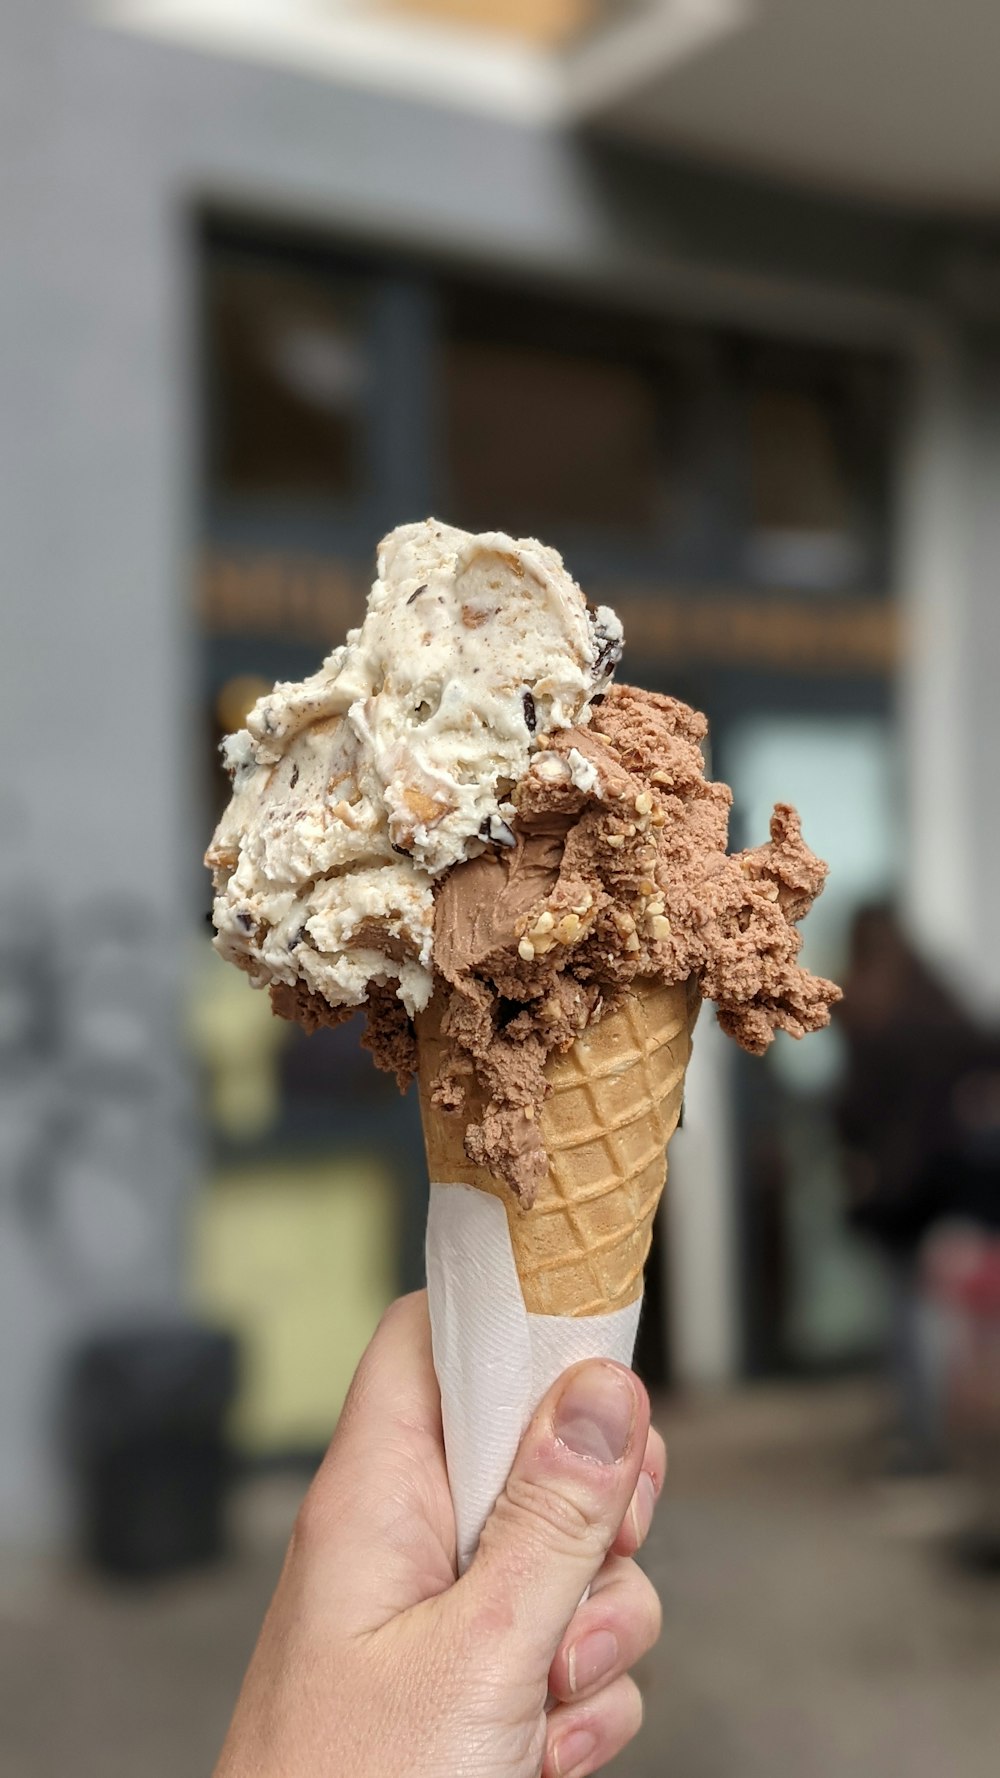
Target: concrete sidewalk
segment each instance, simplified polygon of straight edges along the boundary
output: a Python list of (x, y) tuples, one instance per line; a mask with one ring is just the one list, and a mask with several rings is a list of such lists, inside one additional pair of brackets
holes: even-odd
[[(617, 1764), (618, 1778), (973, 1778), (995, 1778), (1000, 1732), (1000, 1585), (964, 1574), (947, 1560), (943, 1543), (956, 1497), (949, 1485), (914, 1483), (886, 1489), (864, 1474), (877, 1405), (869, 1387), (854, 1385), (754, 1390), (712, 1404), (665, 1403), (658, 1417), (672, 1447), (669, 1495), (647, 1557), (665, 1605), (665, 1637), (640, 1674), (647, 1701), (647, 1726), (639, 1743)], [(8, 1564), (0, 1571), (0, 1772), (17, 1778), (207, 1778), (279, 1563), (300, 1488), (274, 1478), (246, 1489), (239, 1504), (240, 1558), (215, 1573), (140, 1593)]]

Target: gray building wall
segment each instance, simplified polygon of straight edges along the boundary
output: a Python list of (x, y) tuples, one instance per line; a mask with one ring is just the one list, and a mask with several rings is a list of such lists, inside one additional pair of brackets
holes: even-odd
[[(171, 1306), (180, 1291), (185, 1209), (199, 1162), (178, 1033), (180, 958), (204, 908), (190, 757), (196, 681), (189, 605), (199, 436), (194, 412), (192, 216), (205, 201), (311, 221), (324, 228), (554, 275), (674, 309), (827, 338), (888, 341), (915, 355), (920, 472), (954, 477), (955, 461), (936, 444), (937, 354), (955, 331), (935, 314), (935, 237), (916, 222), (763, 191), (747, 183), (657, 165), (609, 147), (335, 88), (325, 81), (207, 58), (94, 29), (68, 0), (7, 0), (0, 26), (0, 509), (4, 583), (0, 620), (0, 723), (3, 938), (51, 972), (50, 1016), (27, 1065), (0, 1075), (0, 1537), (48, 1536), (61, 1521), (51, 1444), (53, 1375), (68, 1339), (111, 1313)], [(991, 787), (1000, 640), (992, 583), (996, 519), (989, 497), (1000, 449), (995, 383), (959, 376), (953, 420), (976, 482), (943, 540), (911, 503), (906, 563), (920, 617), (907, 670), (907, 722), (925, 762), (943, 736), (983, 790)], [(954, 852), (974, 883), (955, 936), (970, 957), (986, 952), (1000, 994), (1000, 960), (987, 893), (1000, 841), (977, 817), (974, 794), (949, 812)], [(112, 895), (129, 903), (144, 961), (96, 1037), (84, 1015), (107, 988), (93, 935)], [(42, 1181), (52, 1228), (75, 1213), (87, 1228), (63, 1231), (76, 1263), (62, 1267), (22, 1216), (23, 1198)], [(932, 633), (956, 583), (963, 630), (942, 702)], [(927, 858), (935, 822), (923, 769), (910, 778), (915, 858)], [(109, 1141), (137, 1189), (117, 1196), (100, 1182)], [(947, 886), (936, 873), (918, 898), (921, 923), (934, 931)]]

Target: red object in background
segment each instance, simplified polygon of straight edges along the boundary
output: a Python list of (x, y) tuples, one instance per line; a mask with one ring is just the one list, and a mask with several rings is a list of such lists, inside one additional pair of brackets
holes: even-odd
[(990, 1232), (955, 1228), (942, 1230), (927, 1246), (924, 1274), (928, 1295), (941, 1314), (944, 1334), (943, 1427), (949, 1461), (970, 1486), (971, 1519), (968, 1529), (969, 1543), (994, 1566), (1000, 1555), (1000, 1237)]
[(941, 1235), (931, 1244), (926, 1263), (926, 1278), (930, 1296), (945, 1309), (961, 1314), (1000, 1320), (1000, 1237), (969, 1229), (949, 1231)]

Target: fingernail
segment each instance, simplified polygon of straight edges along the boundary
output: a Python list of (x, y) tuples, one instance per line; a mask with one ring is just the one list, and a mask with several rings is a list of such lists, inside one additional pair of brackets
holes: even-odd
[(654, 1484), (648, 1473), (644, 1471), (639, 1476), (630, 1509), (633, 1527), (638, 1544), (642, 1544), (647, 1536), (651, 1525), (656, 1503), (656, 1496)]
[(606, 1464), (613, 1464), (621, 1459), (628, 1448), (636, 1414), (635, 1393), (627, 1373), (606, 1364), (590, 1363), (574, 1374), (557, 1402), (554, 1418), (554, 1431), (560, 1442), (573, 1453)]
[(580, 1727), (570, 1731), (554, 1746), (553, 1755), (556, 1772), (559, 1778), (566, 1778), (596, 1750), (596, 1737), (589, 1729)]
[(585, 1636), (570, 1648), (567, 1662), (570, 1691), (575, 1694), (587, 1689), (612, 1670), (618, 1660), (620, 1651), (617, 1637), (609, 1630), (597, 1630)]

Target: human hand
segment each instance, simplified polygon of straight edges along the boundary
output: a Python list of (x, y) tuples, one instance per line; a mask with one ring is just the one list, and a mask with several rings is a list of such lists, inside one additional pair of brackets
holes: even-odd
[(303, 1503), (276, 1590), (243, 1686), (214, 1778), (519, 1778), (584, 1778), (610, 1760), (639, 1730), (642, 1700), (627, 1670), (655, 1642), (661, 1624), (658, 1596), (631, 1557), (645, 1537), (666, 1470), (663, 1441), (649, 1426), (648, 1398), (633, 1373), (601, 1360), (571, 1367), (548, 1393), (535, 1414), (468, 1572), (456, 1581), (455, 1536), (425, 1295), (419, 1292), (392, 1305), (361, 1362), (329, 1450)]

